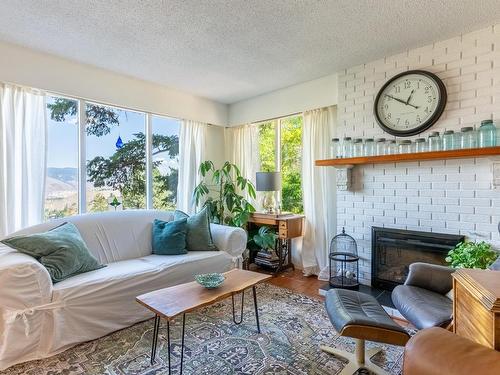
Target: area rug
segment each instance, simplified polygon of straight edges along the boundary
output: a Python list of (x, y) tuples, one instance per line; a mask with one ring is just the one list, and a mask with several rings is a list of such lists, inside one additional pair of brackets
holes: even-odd
[[(230, 298), (221, 302), (186, 315), (186, 330), (183, 374), (189, 375), (227, 375), (232, 374), (245, 375), (256, 374), (303, 375), (308, 374), (329, 375), (338, 373), (345, 366), (343, 361), (320, 350), (320, 345), (326, 345), (354, 352), (354, 341), (340, 336), (331, 326), (322, 301), (297, 294), (285, 289), (266, 284), (258, 285), (259, 314), (262, 333), (257, 334), (251, 291), (245, 299), (244, 322), (240, 325), (233, 324)], [(166, 334), (166, 323), (160, 329), (157, 359), (154, 365), (150, 366), (150, 360), (153, 320), (149, 320), (93, 341), (81, 344), (51, 358), (29, 362), (12, 367), (3, 373), (10, 375), (71, 375), (75, 374), (150, 375), (168, 374)], [(391, 374), (401, 374), (403, 348), (382, 344), (384, 350), (371, 359)], [(171, 324), (172, 374), (178, 374), (180, 357), (180, 338), (182, 319), (177, 319)], [(368, 348), (376, 345), (367, 343)]]

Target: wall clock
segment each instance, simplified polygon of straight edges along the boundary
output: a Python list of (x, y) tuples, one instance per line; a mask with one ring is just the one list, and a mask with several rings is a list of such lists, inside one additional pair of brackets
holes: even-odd
[(381, 128), (388, 133), (397, 136), (410, 136), (421, 133), (432, 126), (439, 119), (446, 105), (447, 95), (444, 83), (435, 74), (425, 71), (417, 70), (413, 70), (398, 74), (385, 83), (377, 94), (374, 105), (374, 113), (377, 121)]

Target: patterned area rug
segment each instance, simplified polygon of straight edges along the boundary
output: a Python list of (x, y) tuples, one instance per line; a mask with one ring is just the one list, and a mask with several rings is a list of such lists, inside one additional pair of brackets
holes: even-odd
[[(186, 328), (184, 362), (184, 374), (201, 375), (208, 374), (227, 375), (231, 374), (246, 375), (255, 374), (304, 375), (308, 374), (329, 375), (338, 373), (345, 366), (341, 360), (320, 350), (320, 345), (326, 345), (354, 352), (354, 341), (340, 336), (331, 326), (322, 301), (299, 295), (287, 290), (263, 283), (258, 289), (259, 314), (262, 334), (257, 334), (251, 292), (246, 291), (244, 321), (240, 326), (232, 322), (231, 298), (186, 315)], [(151, 367), (150, 360), (153, 320), (149, 320), (93, 341), (79, 345), (51, 358), (29, 362), (12, 367), (3, 373), (10, 375), (69, 375), (75, 374), (150, 375), (168, 374), (166, 334), (166, 324), (161, 325), (156, 363)], [(384, 350), (372, 358), (372, 360), (392, 374), (401, 374), (403, 348), (382, 344)], [(179, 374), (181, 318), (171, 324), (172, 374)], [(234, 298), (238, 306), (241, 299)], [(368, 348), (376, 345), (367, 343)]]

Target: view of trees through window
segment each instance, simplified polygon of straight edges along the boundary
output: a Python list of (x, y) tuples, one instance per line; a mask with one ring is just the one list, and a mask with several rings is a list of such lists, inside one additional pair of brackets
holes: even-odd
[[(265, 172), (278, 170), (276, 165), (278, 160), (282, 179), (281, 202), (282, 210), (295, 213), (302, 213), (303, 209), (301, 179), (301, 156), (302, 134), (302, 116), (298, 115), (259, 124), (259, 154), (261, 162), (260, 170)], [(278, 143), (280, 148), (275, 148)]]
[[(85, 128), (86, 137), (87, 203), (87, 211), (92, 212), (138, 208), (146, 208), (146, 122), (146, 114), (86, 102), (87, 122)], [(48, 219), (76, 214), (78, 210), (78, 101), (59, 97), (51, 97), (47, 103), (49, 122), (49, 154), (46, 202), (46, 215)], [(178, 120), (157, 116), (151, 117), (153, 131), (152, 142), (153, 171), (153, 207), (159, 209), (174, 209), (176, 201), (178, 162), (178, 137), (180, 124)]]

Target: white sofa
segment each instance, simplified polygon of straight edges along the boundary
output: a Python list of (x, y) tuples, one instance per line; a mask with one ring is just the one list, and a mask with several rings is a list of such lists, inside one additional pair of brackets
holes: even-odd
[(243, 229), (211, 224), (214, 243), (220, 251), (193, 251), (185, 255), (163, 256), (151, 254), (152, 224), (154, 219), (169, 221), (174, 218), (171, 212), (148, 210), (134, 210), (82, 215), (62, 219), (27, 228), (12, 235), (43, 232), (66, 222), (71, 222), (76, 225), (92, 254), (107, 267), (75, 276), (53, 285), (46, 269), (33, 258), (0, 244), (0, 370), (21, 362), (51, 356), (79, 343), (94, 339), (152, 317), (152, 313), (136, 302), (135, 297), (146, 292), (194, 280), (194, 274), (210, 272), (224, 272), (236, 266), (246, 246), (246, 233)]

